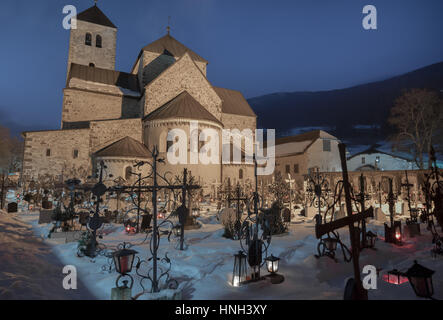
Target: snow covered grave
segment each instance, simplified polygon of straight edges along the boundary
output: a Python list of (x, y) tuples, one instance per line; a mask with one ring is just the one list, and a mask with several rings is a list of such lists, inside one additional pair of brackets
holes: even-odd
[[(159, 250), (167, 253), (172, 262), (171, 276), (179, 282), (182, 299), (342, 299), (345, 282), (352, 274), (352, 265), (339, 258), (337, 263), (327, 258), (316, 259), (314, 255), (318, 242), (314, 234), (315, 223), (311, 220), (297, 221), (289, 224), (289, 234), (281, 237), (274, 237), (270, 247), (270, 252), (281, 259), (279, 271), (286, 278), (284, 283), (276, 285), (263, 281), (239, 287), (232, 287), (230, 283), (235, 253), (239, 250), (239, 242), (222, 237), (223, 227), (217, 220), (215, 211), (203, 212), (197, 221), (203, 226), (199, 229), (187, 231), (185, 235), (189, 248), (183, 251), (175, 250), (173, 243), (162, 237)], [(435, 298), (443, 298), (443, 282), (439, 276), (443, 271), (443, 257), (432, 258), (430, 251), (433, 247), (431, 233), (425, 229), (420, 236), (405, 240), (401, 247), (386, 243), (380, 239), (377, 243), (377, 250), (363, 250), (360, 255), (360, 266), (373, 265), (380, 271), (376, 290), (368, 290), (369, 299), (417, 299), (409, 283), (398, 285), (390, 284), (383, 280), (389, 270), (396, 268), (401, 271), (407, 270), (415, 260), (428, 268), (436, 271), (433, 280), (434, 284)], [(100, 255), (93, 259), (85, 257), (81, 258), (76, 255), (77, 243), (50, 244), (45, 238), (43, 242), (50, 250), (44, 254), (52, 254), (60, 261), (61, 265), (72, 265), (76, 267), (80, 283), (79, 290), (85, 293), (85, 299), (91, 298), (90, 294), (97, 299), (110, 299), (111, 288), (115, 286), (116, 272), (109, 269), (109, 262), (107, 258)], [(109, 247), (116, 246), (121, 242), (142, 243), (145, 234), (127, 235), (122, 225), (108, 224), (103, 231), (105, 235), (99, 242)], [(6, 259), (0, 268), (5, 280), (1, 283), (0, 293), (11, 292), (17, 277), (23, 276), (30, 279), (38, 274), (38, 270), (16, 267), (14, 275), (4, 272), (8, 265), (18, 264), (11, 259)], [(39, 243), (48, 234), (51, 224), (38, 225), (38, 215), (34, 213), (24, 212), (16, 215), (21, 224), (31, 229), (35, 237), (26, 241)], [(11, 227), (5, 217), (0, 216), (0, 229), (16, 234), (17, 238), (8, 239), (12, 247), (21, 248), (24, 231)], [(28, 293), (31, 298), (45, 298), (50, 292), (42, 292), (36, 287), (32, 287)], [(367, 225), (378, 234), (383, 235), (383, 223), (374, 220)], [(148, 244), (133, 246), (144, 259), (148, 254)], [(142, 291), (137, 276), (133, 271), (134, 282), (133, 295)], [(53, 280), (63, 278), (62, 267), (52, 273)], [(349, 245), (347, 229), (340, 229), (340, 234), (344, 242)], [(27, 252), (41, 256), (43, 254), (26, 245)], [(62, 286), (61, 280), (50, 282), (57, 286)], [(1, 246), (2, 256), (8, 248)], [(61, 289), (54, 286), (54, 292)]]

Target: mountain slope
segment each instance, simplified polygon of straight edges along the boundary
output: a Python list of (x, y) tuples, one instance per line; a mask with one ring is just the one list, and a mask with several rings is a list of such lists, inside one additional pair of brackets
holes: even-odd
[(368, 125), (377, 127), (372, 133), (375, 140), (385, 137), (389, 134), (389, 129), (386, 124), (386, 120), (389, 115), (389, 111), (397, 97), (401, 95), (402, 90), (412, 88), (425, 88), (443, 90), (443, 61), (399, 76), (380, 81), (337, 90), (313, 92), (276, 93), (248, 99), (248, 101), (258, 116), (258, 127), (265, 128), (275, 128), (279, 136), (290, 133), (293, 128), (318, 126), (331, 127), (329, 131), (341, 138), (351, 140), (356, 137), (355, 126)]

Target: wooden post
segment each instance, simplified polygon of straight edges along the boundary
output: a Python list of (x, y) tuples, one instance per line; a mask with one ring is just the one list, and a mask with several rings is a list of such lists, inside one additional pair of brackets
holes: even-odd
[[(368, 300), (367, 291), (363, 288), (360, 275), (359, 260), (359, 245), (356, 243), (356, 239), (354, 235), (355, 229), (353, 223), (349, 223), (349, 230), (351, 242), (354, 272), (355, 287), (354, 296), (355, 300)], [(348, 177), (347, 165), (346, 160), (346, 148), (345, 144), (341, 143), (338, 146), (340, 154), (342, 170), (344, 191), (348, 217), (352, 217), (352, 206), (350, 192), (350, 187)]]

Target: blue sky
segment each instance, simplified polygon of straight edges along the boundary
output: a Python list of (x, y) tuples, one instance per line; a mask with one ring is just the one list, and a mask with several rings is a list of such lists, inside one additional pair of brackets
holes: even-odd
[[(208, 78), (214, 85), (240, 90), (248, 98), (274, 92), (336, 89), (383, 79), (410, 71), (443, 60), (443, 1), (439, 0), (290, 0), (263, 1), (259, 0), (137, 0), (125, 1), (99, 0), (97, 4), (118, 28), (116, 69), (128, 72), (142, 47), (165, 34), (168, 16), (171, 16), (171, 34), (177, 39), (209, 61)], [(62, 7), (72, 3), (80, 12), (95, 4), (90, 0), (56, 0), (44, 1), (2, 0), (0, 4), (0, 37), (2, 41), (0, 53), (0, 123), (22, 129), (58, 128), (60, 124), (62, 101), (62, 90), (65, 84), (69, 31), (62, 28)], [(378, 29), (367, 31), (362, 28), (363, 7), (368, 4), (376, 5), (378, 15)]]

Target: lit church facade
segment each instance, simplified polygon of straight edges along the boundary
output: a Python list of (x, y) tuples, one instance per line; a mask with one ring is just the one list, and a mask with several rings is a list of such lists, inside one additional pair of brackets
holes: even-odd
[[(93, 171), (99, 161), (104, 161), (115, 178), (129, 179), (127, 170), (137, 161), (149, 161), (154, 146), (158, 146), (159, 156), (167, 161), (159, 167), (159, 171), (180, 174), (185, 166), (205, 187), (218, 185), (222, 182), (234, 184), (253, 182), (253, 166), (244, 162), (225, 164), (221, 162), (207, 165), (197, 164), (172, 164), (168, 162), (166, 154), (169, 143), (167, 137), (169, 130), (179, 128), (189, 133), (188, 137), (210, 127), (219, 133), (220, 159), (222, 154), (222, 129), (251, 129), (254, 135), (256, 127), (256, 115), (240, 92), (223, 88), (214, 87), (207, 78), (207, 61), (168, 34), (141, 49), (130, 72), (115, 71), (117, 36), (117, 28), (96, 5), (77, 15), (77, 29), (71, 29), (70, 36), (66, 85), (63, 91), (62, 122), (59, 130), (23, 132), (25, 143), (22, 176), (22, 180), (26, 182), (47, 174), (64, 179), (74, 176), (83, 179)], [(198, 121), (198, 131), (193, 133), (191, 124)], [(199, 142), (195, 147), (188, 142), (189, 149), (201, 147)]]

